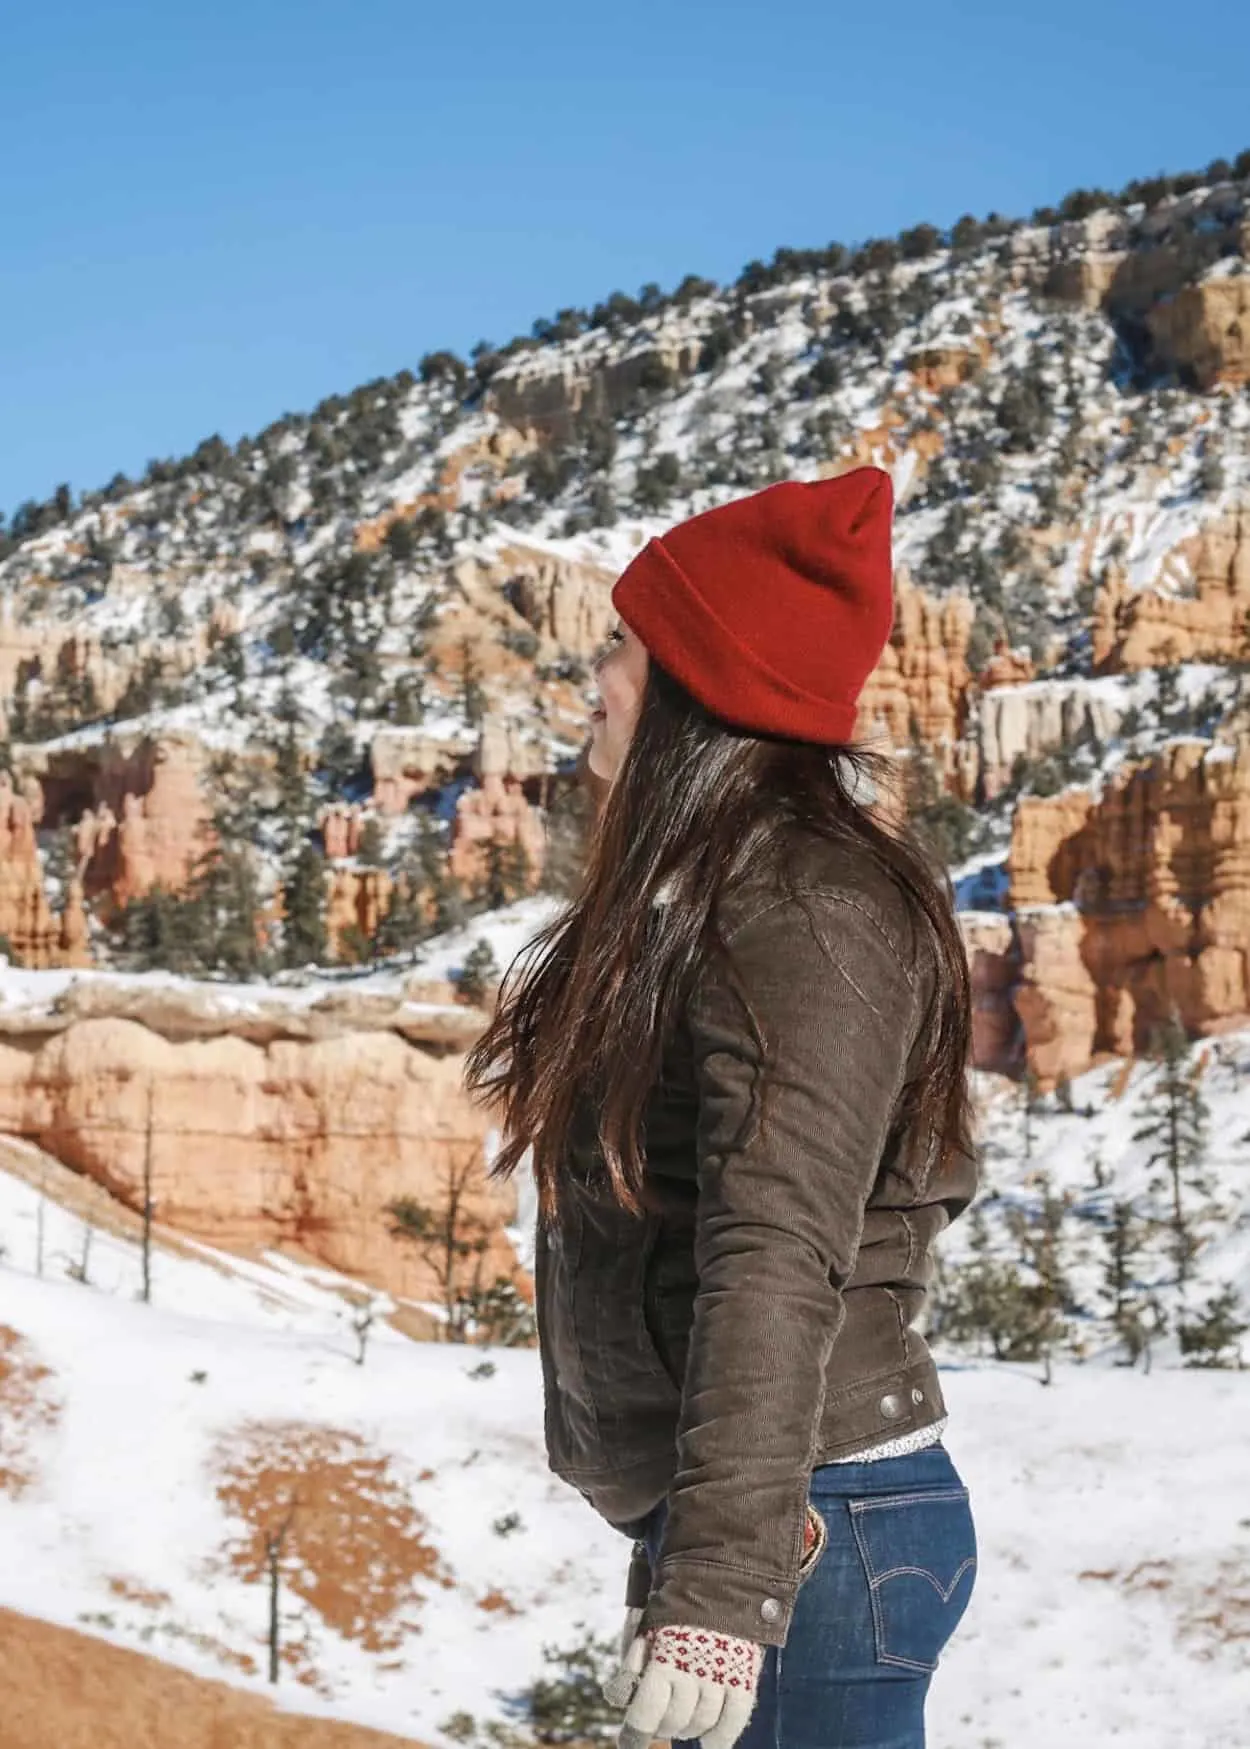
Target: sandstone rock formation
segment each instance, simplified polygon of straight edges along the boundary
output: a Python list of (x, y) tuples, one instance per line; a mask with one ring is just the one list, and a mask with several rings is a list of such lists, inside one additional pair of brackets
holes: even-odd
[(81, 888), (72, 883), (63, 917), (57, 917), (49, 907), (34, 830), (42, 814), (42, 797), (38, 783), (28, 778), (23, 795), (16, 793), (10, 773), (0, 771), (0, 931), (19, 964), (35, 968), (86, 964), (88, 960), (86, 929)]
[(1236, 251), (1245, 236), (1246, 202), (1243, 188), (1233, 183), (1164, 198), (1146, 212), (1132, 213), (1112, 207), (1100, 208), (1083, 218), (1062, 220), (1051, 225), (1018, 227), (1004, 243), (1012, 281), (1095, 308), (1106, 298), (1116, 309), (1139, 314), (1199, 275), (1211, 259), (1211, 238), (1219, 238), (1219, 249)]
[(360, 805), (353, 803), (335, 802), (323, 808), (318, 815), (318, 827), (322, 836), (325, 856), (330, 862), (357, 855), (363, 834), (364, 820)]
[(936, 341), (917, 348), (904, 359), (904, 366), (911, 372), (917, 387), (935, 394), (945, 388), (957, 387), (982, 368), (989, 356), (989, 342), (983, 338), (975, 344), (962, 340)]
[(497, 586), (537, 634), (567, 654), (587, 658), (600, 646), (614, 617), (609, 595), (615, 574), (589, 562), (572, 560), (515, 543), (503, 549), (490, 568)]
[(1250, 272), (1209, 277), (1182, 289), (1150, 310), (1146, 319), (1159, 361), (1188, 375), (1200, 390), (1208, 390), (1222, 382), (1240, 387), (1250, 380)]
[(392, 877), (383, 869), (334, 867), (327, 871), (325, 921), (327, 942), (332, 958), (349, 958), (360, 945), (372, 941), (388, 908), (393, 887)]
[(308, 1749), (423, 1749), (419, 1741), (355, 1724), (278, 1708), (265, 1696), (197, 1674), (100, 1637), (0, 1609), (0, 1686), (8, 1697), (4, 1749), (170, 1749), (172, 1719), (179, 1749)]
[(451, 781), (465, 763), (469, 750), (462, 739), (451, 740), (430, 734), (421, 728), (383, 727), (375, 731), (369, 752), (373, 805), (382, 816), (402, 815), (414, 798)]
[(1011, 1000), (1019, 972), (1019, 952), (1012, 920), (1006, 914), (962, 913), (960, 923), (969, 962), (973, 1002), (972, 1061), (977, 1068), (1000, 1073), (1012, 1072), (1019, 1067), (1021, 1052), (1020, 1025)]
[(1191, 1034), (1206, 1035), (1250, 1019), (1250, 738), (1231, 745), (1173, 742), (1152, 759), (1115, 777), (1097, 801), (1084, 791), (1022, 801), (1016, 811), (1009, 868), (1021, 942), (1022, 987), (1016, 997), (1032, 1064), (1045, 1083), (1078, 1072), (1100, 1052), (1125, 1054), (1148, 1047), (1154, 1027), (1175, 1010)]
[(458, 799), (451, 840), (450, 863), (452, 875), (471, 889), (477, 888), (488, 876), (491, 846), (505, 847), (515, 854), (517, 878), (523, 875), (527, 886), (535, 887), (541, 873), (545, 848), (545, 834), (541, 817), (525, 796), (518, 779), (510, 773), (489, 770), (483, 777), (480, 787), (465, 791)]
[(1035, 666), (1027, 651), (1012, 648), (1004, 639), (998, 639), (989, 660), (977, 675), (978, 686), (982, 693), (992, 689), (1025, 685), (1035, 677)]
[(1250, 226), (1243, 189), (1227, 184), (1164, 200), (1140, 216), (1106, 209), (1049, 227), (1023, 227), (1006, 244), (1012, 278), (1052, 297), (1143, 322), (1153, 341), (1157, 364), (1186, 372), (1201, 390), (1222, 382), (1244, 384), (1250, 364), (1246, 314), (1250, 306), (1250, 279), (1223, 264), (1250, 255)]
[(184, 886), (189, 872), (211, 841), (210, 805), (205, 785), (207, 753), (197, 736), (171, 732), (156, 738), (145, 736), (104, 741), (80, 748), (24, 748), (21, 763), (44, 794), (44, 826), (72, 826), (80, 880), (89, 898), (106, 892), (119, 904), (150, 890), (157, 883), (175, 891)]
[(1070, 906), (1018, 912), (1019, 979), (1011, 995), (1024, 1032), (1027, 1065), (1044, 1091), (1088, 1069), (1096, 1049), (1098, 992), (1094, 980), (1082, 957), (1083, 926), (1079, 914)]
[(622, 356), (610, 356), (606, 341), (588, 346), (575, 361), (538, 352), (527, 352), (492, 378), (486, 398), (487, 409), (518, 430), (559, 444), (569, 441), (578, 418), (619, 416), (645, 386), (689, 375), (697, 368), (703, 341), (684, 328), (663, 326)]
[(978, 695), (968, 729), (975, 751), (976, 793), (990, 801), (1010, 783), (1016, 758), (1037, 759), (1060, 748), (1105, 742), (1115, 735), (1129, 701), (1111, 686), (1070, 679), (991, 687)]
[(912, 583), (906, 570), (900, 567), (895, 580), (895, 617), (890, 642), (861, 696), (856, 735), (866, 739), (885, 740), (891, 747), (907, 748), (914, 730), (931, 749), (948, 754), (963, 730), (968, 699), (969, 674), (967, 652), (974, 611), (971, 601), (958, 594), (935, 600)]
[(1168, 573), (1190, 571), (1193, 591), (1182, 593), (1170, 586), (1130, 591), (1122, 571), (1113, 567), (1095, 599), (1092, 650), (1096, 668), (1104, 673), (1134, 670), (1175, 661), (1238, 659), (1250, 654), (1250, 503), (1208, 520), (1198, 535), (1183, 543), (1163, 562)]
[(460, 1053), (483, 1021), (472, 1009), (429, 1010), (391, 997), (298, 1009), (260, 1000), (255, 1013), (237, 1015), (177, 991), (135, 991), (86, 980), (58, 1013), (0, 1015), (0, 1128), (31, 1140), (134, 1206), (140, 1198), (150, 1116), (155, 1213), (162, 1224), (242, 1252), (287, 1241), (328, 1265), (407, 1298), (429, 1298), (435, 1284), (413, 1245), (392, 1235), (386, 1205), (404, 1196), (437, 1206), (453, 1170), (469, 1172), (469, 1208), (490, 1226), (489, 1274), (515, 1275), (515, 1254), (503, 1231), (516, 1206), (513, 1188), (487, 1183), (481, 1168), (489, 1133), (486, 1118), (463, 1094)]

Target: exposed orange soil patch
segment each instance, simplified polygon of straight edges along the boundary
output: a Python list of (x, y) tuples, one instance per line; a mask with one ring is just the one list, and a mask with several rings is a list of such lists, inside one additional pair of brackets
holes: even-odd
[(171, 1601), (170, 1594), (164, 1591), (144, 1586), (141, 1582), (123, 1575), (114, 1575), (108, 1579), (108, 1587), (111, 1594), (124, 1601), (140, 1605), (146, 1608), (155, 1609), (169, 1605)]
[(414, 1741), (348, 1724), (275, 1711), (266, 1698), (192, 1675), (156, 1660), (80, 1633), (0, 1610), (0, 1749), (413, 1749)]
[(1127, 1595), (1156, 1594), (1175, 1618), (1178, 1639), (1195, 1657), (1205, 1661), (1230, 1658), (1238, 1665), (1250, 1669), (1250, 1561), (1243, 1555), (1232, 1555), (1221, 1560), (1214, 1568), (1199, 1571), (1193, 1562), (1164, 1559), (1146, 1560), (1123, 1572), (1118, 1569), (1086, 1570), (1079, 1574), (1080, 1579), (1116, 1583)]
[(0, 1493), (16, 1498), (26, 1491), (38, 1473), (30, 1448), (32, 1436), (55, 1427), (62, 1409), (50, 1386), (52, 1371), (35, 1360), (27, 1340), (10, 1327), (0, 1325)]
[(421, 1585), (453, 1586), (455, 1582), (427, 1535), (427, 1521), (411, 1502), (408, 1489), (387, 1455), (372, 1452), (357, 1435), (337, 1429), (285, 1421), (248, 1423), (221, 1441), (214, 1460), (218, 1497), (225, 1511), (243, 1526), (224, 1551), (231, 1570), (250, 1582), (268, 1583), (267, 1543), (287, 1526), (279, 1559), (283, 1590), (303, 1598), (327, 1626), (371, 1652), (397, 1651), (408, 1634), (421, 1631), (417, 1613), (428, 1595)]

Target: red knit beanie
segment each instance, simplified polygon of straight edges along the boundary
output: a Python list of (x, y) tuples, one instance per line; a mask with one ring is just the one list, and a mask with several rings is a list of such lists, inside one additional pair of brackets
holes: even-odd
[(862, 467), (832, 479), (809, 483), (785, 482), (690, 518), (647, 544), (622, 573), (611, 592), (614, 606), (654, 659), (716, 716), (756, 732), (822, 743), (846, 743), (854, 734), (857, 700), (889, 637), (893, 613), (891, 542), (892, 487), (889, 475), (876, 467)]

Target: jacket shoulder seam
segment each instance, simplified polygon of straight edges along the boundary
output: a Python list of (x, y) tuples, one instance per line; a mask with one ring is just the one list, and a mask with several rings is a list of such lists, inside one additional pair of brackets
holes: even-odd
[(905, 962), (890, 934), (870, 909), (844, 889), (822, 886), (806, 886), (795, 889), (794, 893), (774, 895), (737, 922), (724, 939), (729, 946), (753, 923), (774, 910), (789, 903), (795, 898), (806, 896), (829, 899), (853, 909), (861, 914), (878, 934), (897, 964), (913, 994), (916, 989), (915, 973)]

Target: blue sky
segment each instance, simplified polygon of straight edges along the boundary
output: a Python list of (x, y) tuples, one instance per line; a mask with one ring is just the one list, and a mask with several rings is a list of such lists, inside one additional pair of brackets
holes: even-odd
[(946, 224), (965, 211), (1023, 213), (1078, 186), (1115, 185), (1162, 168), (1191, 168), (1250, 146), (1250, 7), (1216, 0), (1191, 16), (1153, 0), (1053, 0), (1047, 9), (897, 0), (893, 6), (633, 0), (631, 6), (427, 4), (419, 0), (216, 0), (210, 5), (28, 1), (6, 12), (0, 134), (0, 511), (67, 480), (78, 491), (219, 432), (229, 440), (442, 347), (504, 340), (557, 308), (697, 272), (722, 280), (779, 246), (849, 242), (923, 220)]

